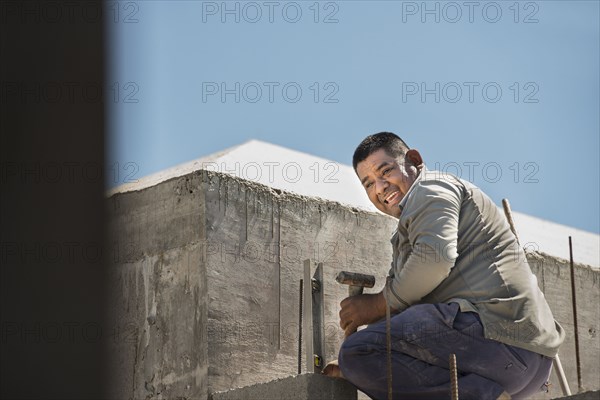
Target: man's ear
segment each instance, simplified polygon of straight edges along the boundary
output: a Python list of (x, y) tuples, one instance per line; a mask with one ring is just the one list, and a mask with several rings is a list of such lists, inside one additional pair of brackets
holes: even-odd
[(409, 149), (405, 156), (414, 166), (418, 167), (422, 165), (423, 164), (423, 160), (418, 150), (414, 149)]

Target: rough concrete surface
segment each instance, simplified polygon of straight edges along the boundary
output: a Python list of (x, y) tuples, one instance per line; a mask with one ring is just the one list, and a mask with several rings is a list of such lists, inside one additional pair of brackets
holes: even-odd
[[(362, 211), (333, 202), (291, 194), (215, 172), (197, 171), (136, 191), (113, 194), (107, 201), (111, 226), (110, 239), (112, 266), (111, 316), (114, 324), (115, 340), (109, 349), (112, 359), (110, 382), (113, 398), (153, 399), (182, 398), (206, 399), (212, 393), (288, 377), (297, 373), (298, 307), (298, 284), (303, 275), (303, 260), (308, 258), (324, 263), (326, 361), (334, 359), (344, 336), (338, 325), (339, 302), (347, 296), (347, 287), (335, 283), (335, 275), (343, 269), (376, 275), (378, 283), (370, 292), (381, 290), (391, 262), (390, 237), (397, 223), (394, 218)], [(577, 391), (569, 274), (566, 261), (533, 252), (528, 258), (555, 315), (567, 332), (567, 341), (559, 352), (573, 392)], [(576, 269), (580, 339), (584, 390), (600, 389), (599, 375), (600, 343), (597, 335), (600, 316), (600, 272), (578, 265)], [(553, 377), (553, 392), (539, 395), (536, 399), (548, 399), (560, 396), (558, 381)]]
[[(569, 262), (545, 255), (535, 254), (528, 254), (528, 260), (531, 267), (538, 279), (538, 284), (544, 293), (555, 318), (565, 330), (566, 334), (565, 341), (559, 350), (559, 356), (569, 383), (572, 393), (578, 393), (576, 359), (570, 274)], [(600, 316), (600, 272), (585, 266), (578, 266), (575, 270), (575, 284), (578, 319), (579, 342), (582, 379), (582, 391), (594, 390), (600, 388), (600, 340), (598, 336)], [(553, 392), (549, 394), (552, 398), (561, 395), (559, 381), (555, 370), (550, 377), (553, 384)]]
[(582, 393), (579, 394), (566, 397), (562, 397), (559, 399), (564, 400), (596, 400), (600, 399), (600, 391), (592, 391), (588, 392)]
[[(335, 277), (343, 268), (383, 276), (381, 266), (389, 266), (392, 257), (386, 250), (390, 245), (388, 240), (394, 224), (390, 219), (375, 215), (371, 218), (335, 204), (283, 193), (279, 194), (261, 185), (254, 185), (220, 174), (209, 179), (206, 194), (207, 257), (209, 289), (209, 390), (214, 391), (266, 381), (274, 378), (288, 376), (297, 372), (298, 306), (298, 282), (303, 276), (303, 260), (309, 258), (324, 263), (324, 274), (326, 361), (336, 358), (336, 351), (343, 337), (338, 325), (337, 308), (340, 301), (347, 296), (347, 287), (336, 284)], [(216, 332), (210, 335), (211, 327)]]
[(108, 378), (109, 398), (121, 399), (172, 398), (182, 397), (206, 400), (208, 386), (206, 265), (202, 261), (202, 239), (204, 234), (203, 201), (199, 175), (192, 176), (163, 183), (143, 191), (113, 196), (109, 199), (111, 267), (110, 318), (112, 322), (109, 330), (114, 336), (108, 349), (111, 361)]
[(311, 373), (288, 377), (268, 382), (222, 392), (214, 393), (208, 398), (211, 400), (279, 400), (283, 399), (290, 400), (353, 400), (357, 399), (356, 389), (345, 380), (326, 377), (322, 375)]

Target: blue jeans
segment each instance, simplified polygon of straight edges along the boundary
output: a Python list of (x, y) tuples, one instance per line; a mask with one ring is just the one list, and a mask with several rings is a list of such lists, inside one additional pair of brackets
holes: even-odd
[[(457, 361), (459, 397), (462, 400), (472, 399), (477, 400), (495, 399), (505, 390), (515, 399), (525, 398), (540, 391), (550, 375), (552, 359), (536, 353), (484, 338), (482, 325), (478, 315), (471, 312), (460, 312), (458, 303), (442, 304), (422, 304), (413, 306), (401, 313), (393, 316), (391, 320), (392, 342), (393, 399), (450, 399), (449, 355), (455, 353)], [(340, 368), (346, 379), (372, 398), (379, 400), (387, 400), (387, 366), (386, 323), (385, 318), (348, 337), (341, 346), (338, 359)]]

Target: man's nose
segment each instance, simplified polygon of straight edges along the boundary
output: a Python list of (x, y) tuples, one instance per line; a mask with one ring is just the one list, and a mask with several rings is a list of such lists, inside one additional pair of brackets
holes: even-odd
[(386, 192), (385, 191), (389, 184), (388, 183), (385, 179), (383, 179), (377, 178), (375, 182), (376, 187), (376, 191), (377, 195), (382, 195)]

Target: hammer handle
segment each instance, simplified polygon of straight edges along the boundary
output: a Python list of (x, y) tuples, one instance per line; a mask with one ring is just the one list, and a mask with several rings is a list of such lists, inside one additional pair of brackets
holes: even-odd
[(348, 293), (350, 297), (353, 296), (359, 295), (363, 293), (363, 287), (361, 286), (354, 286), (350, 285), (348, 289)]
[[(350, 285), (348, 291), (350, 297), (353, 296), (359, 295), (363, 293), (363, 287), (361, 286), (354, 286)], [(354, 329), (351, 333), (351, 334), (356, 332), (357, 330), (358, 329)]]

